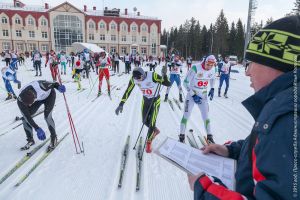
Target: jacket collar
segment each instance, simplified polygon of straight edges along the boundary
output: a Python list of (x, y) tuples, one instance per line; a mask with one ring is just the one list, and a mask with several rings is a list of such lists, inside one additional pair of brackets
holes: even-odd
[[(269, 84), (242, 102), (242, 103), (246, 109), (247, 109), (254, 119), (256, 121), (261, 111), (264, 107), (267, 102), (283, 91), (293, 86), (294, 76), (293, 71), (284, 74), (278, 77)], [(297, 77), (300, 77), (300, 69), (297, 69)], [(298, 78), (298, 83), (300, 82), (300, 78)]]

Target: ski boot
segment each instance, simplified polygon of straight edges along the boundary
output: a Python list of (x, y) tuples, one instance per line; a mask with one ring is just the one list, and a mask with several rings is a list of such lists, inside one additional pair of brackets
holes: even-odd
[(47, 149), (48, 152), (53, 150), (57, 145), (57, 137), (55, 136), (52, 137), (51, 135), (51, 139), (50, 144)]
[(6, 101), (12, 99), (12, 97), (11, 93), (8, 93), (8, 95), (5, 100)]
[(151, 146), (152, 142), (156, 136), (160, 133), (160, 130), (156, 127), (155, 127), (153, 132), (152, 133), (148, 138), (146, 144), (146, 153), (150, 153), (152, 152), (152, 148)]
[(102, 90), (99, 90), (97, 95), (98, 97), (102, 94), (101, 91)]
[(185, 134), (179, 134), (179, 142), (184, 143), (185, 143)]
[(22, 151), (27, 150), (31, 147), (29, 146), (33, 146), (35, 143), (35, 141), (33, 140), (29, 140), (27, 144), (19, 149)]
[(35, 77), (39, 76), (38, 75), (38, 73), (36, 73)]
[(16, 99), (17, 99), (17, 97), (14, 93), (13, 95), (13, 98)]
[(215, 143), (213, 139), (213, 135), (209, 134), (208, 133), (206, 139), (208, 144), (214, 144)]
[(165, 97), (164, 102), (167, 102), (168, 100), (168, 94), (165, 94)]
[(40, 72), (39, 76), (42, 76), (42, 73)]
[(182, 104), (183, 102), (182, 94), (179, 94), (179, 100)]
[(224, 93), (224, 97), (227, 98), (228, 98), (227, 93)]
[(221, 91), (220, 87), (218, 90), (218, 97), (221, 97), (220, 93)]
[(18, 87), (19, 90), (21, 87), (21, 83), (19, 82), (17, 87)]

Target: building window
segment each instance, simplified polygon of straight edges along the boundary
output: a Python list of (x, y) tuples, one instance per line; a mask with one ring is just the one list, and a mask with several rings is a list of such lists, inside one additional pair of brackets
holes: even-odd
[(16, 46), (18, 51), (23, 51), (24, 49), (24, 45), (21, 43), (17, 43)]
[(101, 28), (99, 29), (105, 29), (105, 24), (102, 22), (101, 22), (99, 27)]
[(127, 48), (125, 47), (121, 47), (121, 52), (122, 54), (126, 54), (127, 52)]
[(22, 37), (22, 33), (21, 30), (16, 30), (16, 37)]
[(78, 34), (80, 35), (77, 35), (77, 41), (82, 41), (83, 39), (82, 35)]
[(33, 51), (36, 50), (36, 44), (34, 43), (29, 43), (28, 46), (29, 51)]
[(126, 35), (123, 35), (121, 39), (121, 41), (126, 41)]
[(152, 55), (156, 55), (156, 43), (152, 43), (151, 48)]
[(33, 18), (29, 18), (28, 21), (28, 25), (34, 25), (34, 21)]
[(147, 37), (146, 36), (142, 36), (142, 42), (146, 43), (147, 41)]
[(4, 37), (8, 37), (9, 35), (9, 34), (8, 30), (2, 30), (3, 34)]
[(142, 31), (146, 32), (147, 30), (147, 28), (144, 24), (142, 27)]
[(104, 34), (100, 34), (100, 39), (101, 41), (105, 41), (105, 35)]
[(116, 47), (111, 47), (111, 53), (115, 53), (116, 51)]
[(147, 49), (144, 47), (141, 48), (141, 53), (145, 55), (147, 54)]
[(41, 22), (41, 26), (47, 26), (47, 22), (46, 19), (42, 19)]
[(89, 40), (94, 40), (94, 34), (89, 34)]
[(136, 36), (132, 36), (132, 42), (136, 42)]
[(7, 24), (8, 22), (7, 18), (6, 17), (2, 17), (2, 24)]
[(131, 28), (132, 31), (135, 32), (137, 31), (137, 26), (133, 25)]
[(6, 50), (10, 50), (11, 48), (10, 47), (10, 43), (8, 42), (3, 42), (2, 45), (3, 50), (5, 51)]
[(29, 36), (30, 38), (34, 38), (35, 36), (35, 32), (33, 31), (29, 31)]
[(17, 17), (15, 20), (16, 25), (17, 24), (21, 24), (21, 22), (20, 18)]
[(84, 31), (83, 25), (84, 25), (82, 21), (77, 16), (60, 14), (53, 19), (53, 27), (51, 28), (55, 31), (53, 31), (53, 35), (55, 43), (55, 47), (54, 47), (56, 51), (67, 51), (70, 46), (75, 42), (83, 42), (83, 29)]
[(95, 27), (94, 23), (93, 22), (89, 22), (89, 27), (90, 29), (94, 29)]
[(121, 28), (122, 31), (127, 31), (127, 27), (124, 23)]
[(115, 30), (116, 28), (116, 24), (112, 23), (110, 27), (111, 30)]
[(116, 35), (111, 35), (111, 41), (116, 41)]
[(100, 48), (102, 48), (105, 52), (106, 48), (105, 46), (104, 46), (100, 46)]
[(44, 39), (48, 38), (47, 32), (42, 32), (42, 38), (46, 38)]
[(43, 52), (47, 52), (48, 50), (48, 45), (47, 44), (43, 44), (41, 45), (41, 49)]

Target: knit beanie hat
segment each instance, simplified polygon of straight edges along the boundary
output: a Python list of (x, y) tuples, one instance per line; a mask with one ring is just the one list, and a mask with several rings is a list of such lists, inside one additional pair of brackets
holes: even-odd
[(294, 16), (285, 17), (275, 21), (258, 31), (253, 37), (250, 41), (247, 47), (246, 54), (246, 59), (284, 72), (292, 71), (296, 67), (300, 67), (300, 15)]
[(135, 67), (132, 73), (134, 79), (140, 79), (142, 75), (143, 77), (145, 74), (144, 70), (140, 67), (136, 67), (136, 69)]
[(35, 100), (36, 97), (35, 96), (34, 91), (30, 89), (31, 90), (25, 90), (22, 92), (20, 94), (18, 98), (23, 104), (27, 106), (33, 104)]

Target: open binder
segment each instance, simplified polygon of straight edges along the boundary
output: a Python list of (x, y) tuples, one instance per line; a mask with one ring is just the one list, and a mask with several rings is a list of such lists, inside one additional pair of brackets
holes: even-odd
[(213, 154), (208, 154), (206, 155), (202, 153), (202, 150), (194, 148), (188, 145), (179, 142), (171, 138), (166, 138), (162, 144), (153, 152), (183, 170), (189, 174), (193, 175), (197, 175), (203, 173), (219, 178), (230, 190), (235, 190), (235, 181), (236, 161), (232, 159)]

